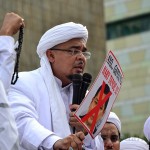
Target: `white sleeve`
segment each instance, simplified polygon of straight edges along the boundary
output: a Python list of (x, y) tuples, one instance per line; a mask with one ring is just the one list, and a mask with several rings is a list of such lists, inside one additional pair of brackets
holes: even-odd
[[(30, 87), (30, 85), (28, 86), (25, 85), (27, 84), (25, 80), (22, 81), (18, 80), (16, 84), (10, 88), (8, 95), (12, 110), (14, 114), (17, 125), (18, 130), (19, 134), (19, 139), (21, 147), (22, 147), (27, 150), (37, 150), (39, 146), (43, 146), (46, 148), (52, 148), (53, 144), (60, 138), (51, 131), (46, 128), (38, 122), (39, 116), (39, 115), (36, 109), (36, 104), (34, 101), (34, 96), (31, 94), (35, 92)], [(19, 79), (21, 78), (21, 75), (20, 77)]]
[(2, 83), (0, 80), (0, 149), (9, 150), (19, 150), (19, 146), (18, 133), (16, 126), (16, 124), (10, 108), (8, 104), (8, 102), (7, 97)]
[(56, 141), (61, 139), (61, 138), (55, 135), (51, 135), (49, 136), (44, 140), (43, 141), (40, 146), (41, 146), (45, 149), (43, 150), (53, 150), (53, 146)]
[(144, 134), (148, 141), (150, 141), (150, 115), (149, 118), (145, 121), (144, 128)]
[(0, 36), (0, 79), (3, 83), (4, 87), (7, 93), (8, 88), (9, 88), (12, 76), (14, 69), (16, 54), (16, 52), (14, 50), (14, 39), (10, 36)]

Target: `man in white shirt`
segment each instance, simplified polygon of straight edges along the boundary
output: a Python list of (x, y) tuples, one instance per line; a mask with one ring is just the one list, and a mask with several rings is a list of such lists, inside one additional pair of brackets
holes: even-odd
[(77, 73), (83, 74), (87, 59), (90, 58), (91, 53), (87, 51), (86, 44), (88, 37), (88, 33), (87, 29), (83, 25), (71, 22), (58, 25), (48, 30), (41, 38), (37, 47), (37, 52), (40, 58), (41, 67), (35, 70), (28, 72), (23, 72), (19, 74), (19, 78), (16, 84), (11, 87), (9, 94), (9, 99), (14, 114), (18, 129), (20, 142), (22, 149), (31, 150), (36, 150), (41, 147), (47, 150), (56, 150), (63, 149), (67, 150), (72, 148), (75, 150), (79, 150), (83, 147), (86, 149), (90, 149), (92, 150), (97, 149), (94, 141), (89, 135), (85, 136), (81, 131), (72, 134), (72, 128), (74, 127), (79, 129), (79, 123), (75, 123), (71, 126), (69, 126), (69, 120), (72, 108), (73, 109), (78, 107), (76, 105), (72, 105), (72, 101), (73, 91), (72, 83), (69, 77), (70, 76)]
[(16, 56), (16, 52), (14, 50), (14, 39), (10, 36), (12, 36), (17, 33), (21, 25), (25, 26), (24, 25), (23, 19), (18, 15), (13, 13), (7, 13), (5, 16), (2, 26), (0, 30), (0, 149), (3, 150), (19, 150), (18, 134), (14, 118), (14, 116), (13, 116), (8, 103), (7, 94), (6, 94), (9, 88), (12, 76), (14, 69), (15, 60)]
[(103, 128), (102, 129), (100, 135), (97, 135), (99, 136), (101, 135), (102, 138), (104, 143), (104, 150), (120, 150), (120, 145), (121, 129), (121, 122), (117, 115), (113, 112), (110, 112), (109, 116)]

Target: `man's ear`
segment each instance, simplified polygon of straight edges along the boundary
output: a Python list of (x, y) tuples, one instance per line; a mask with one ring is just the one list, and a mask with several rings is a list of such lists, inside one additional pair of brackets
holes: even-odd
[(55, 59), (55, 57), (52, 51), (51, 50), (47, 50), (46, 53), (47, 57), (49, 61), (49, 62), (53, 63)]

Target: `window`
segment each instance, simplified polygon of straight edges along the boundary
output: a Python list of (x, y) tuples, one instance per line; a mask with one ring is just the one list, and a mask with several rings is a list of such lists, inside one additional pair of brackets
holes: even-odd
[(113, 39), (121, 37), (127, 36), (138, 33), (150, 30), (150, 14), (146, 14), (142, 15), (130, 18), (123, 20), (118, 21), (106, 24), (107, 36), (107, 40)]

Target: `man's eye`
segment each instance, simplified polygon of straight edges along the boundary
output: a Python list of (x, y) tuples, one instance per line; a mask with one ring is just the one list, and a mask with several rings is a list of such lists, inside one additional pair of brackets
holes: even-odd
[(113, 135), (112, 137), (111, 135), (111, 141), (114, 142), (118, 141), (118, 136), (117, 135)]
[(74, 54), (79, 54), (80, 52), (80, 51), (76, 49), (75, 51), (74, 49)]
[(72, 50), (68, 50), (68, 53), (72, 54), (74, 52)]
[(95, 100), (96, 101), (94, 101), (96, 105), (99, 103)]
[(102, 107), (101, 105), (100, 110), (103, 110), (103, 106)]

